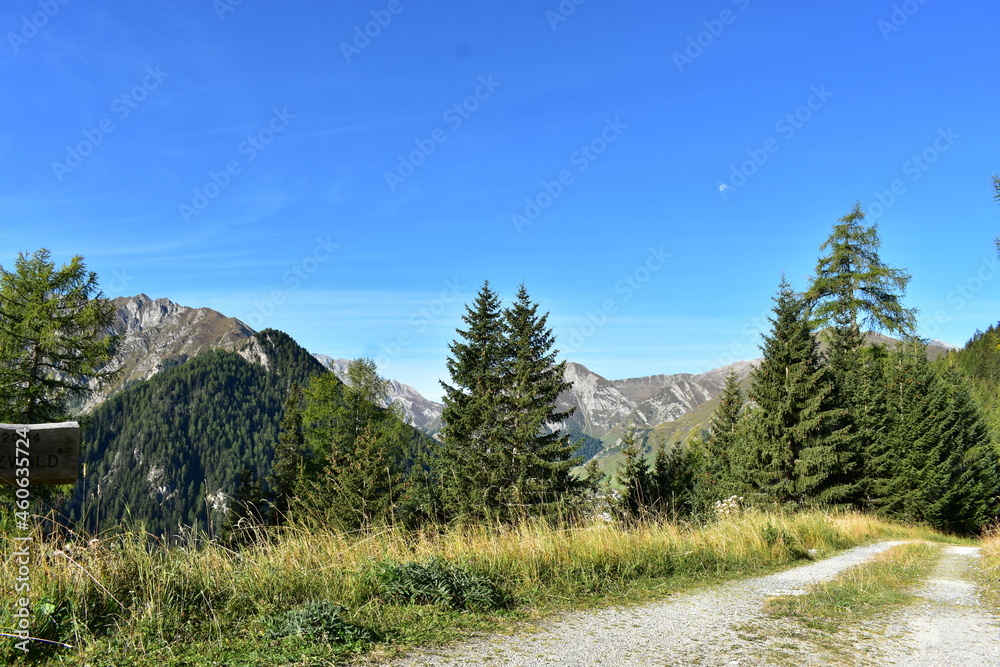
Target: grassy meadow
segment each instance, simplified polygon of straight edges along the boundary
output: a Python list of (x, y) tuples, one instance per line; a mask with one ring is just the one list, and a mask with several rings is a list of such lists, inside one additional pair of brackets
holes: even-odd
[[(352, 534), (291, 528), (255, 533), (251, 544), (234, 549), (196, 535), (171, 548), (140, 530), (123, 530), (94, 537), (70, 535), (58, 541), (35, 539), (30, 567), (33, 636), (59, 643), (32, 642), (28, 655), (13, 647), (17, 640), (4, 641), (0, 657), (10, 664), (158, 665), (322, 665), (383, 658), (415, 645), (447, 642), (477, 630), (507, 631), (526, 621), (556, 611), (651, 600), (695, 585), (761, 573), (879, 539), (943, 539), (931, 530), (890, 523), (857, 513), (804, 513), (785, 515), (749, 511), (702, 525), (649, 522), (629, 526), (598, 520), (560, 527), (537, 521), (513, 526), (445, 527), (414, 532), (391, 528)], [(1, 580), (13, 581), (18, 568), (10, 554), (13, 534), (6, 534)], [(0, 610), (0, 627), (14, 628), (14, 596), (8, 593)], [(1000, 548), (995, 539), (990, 546), (996, 579)]]

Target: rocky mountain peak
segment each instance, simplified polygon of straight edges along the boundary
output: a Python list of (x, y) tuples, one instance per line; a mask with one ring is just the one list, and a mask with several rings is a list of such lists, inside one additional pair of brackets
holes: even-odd
[(224, 315), (210, 308), (190, 308), (164, 298), (153, 299), (144, 293), (129, 297), (120, 297), (110, 300), (116, 307), (115, 319), (108, 332), (121, 335), (121, 344), (117, 355), (107, 367), (121, 369), (121, 374), (117, 381), (92, 393), (81, 409), (88, 410), (125, 386), (151, 377), (164, 368), (180, 363), (206, 349), (223, 348), (232, 349), (254, 334), (253, 330), (241, 321)]

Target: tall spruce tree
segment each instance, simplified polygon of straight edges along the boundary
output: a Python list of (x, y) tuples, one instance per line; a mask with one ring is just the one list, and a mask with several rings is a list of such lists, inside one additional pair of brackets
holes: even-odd
[(670, 504), (673, 488), (673, 474), (671, 453), (667, 449), (665, 438), (661, 435), (658, 439), (652, 467), (650, 474), (652, 494), (652, 503), (658, 514), (667, 515), (670, 511)]
[(864, 454), (870, 443), (867, 437), (870, 415), (862, 414), (867, 410), (880, 408), (870, 404), (868, 377), (870, 371), (864, 366), (869, 355), (863, 347), (864, 339), (858, 326), (842, 314), (836, 318), (834, 325), (825, 331), (827, 344), (825, 362), (833, 389), (830, 404), (835, 411), (835, 420), (840, 425), (837, 448), (844, 460), (841, 470), (842, 493), (839, 499), (840, 503), (862, 507)]
[(510, 346), (506, 335), (504, 318), (499, 297), (485, 281), (472, 305), (467, 307), (463, 320), (468, 328), (457, 331), (464, 341), (451, 342), (447, 368), (453, 385), (442, 382), (445, 406), (442, 415), (441, 445), (436, 462), (444, 513), (451, 518), (479, 519), (497, 517), (509, 496), (510, 469), (508, 465), (511, 455), (508, 449), (508, 417), (505, 413), (505, 391), (510, 375)]
[(509, 440), (510, 467), (513, 474), (513, 500), (522, 504), (526, 512), (532, 514), (558, 501), (579, 485), (569, 471), (583, 460), (572, 456), (575, 448), (568, 434), (559, 430), (559, 426), (573, 413), (575, 409), (561, 411), (556, 408), (556, 398), (573, 385), (564, 381), (565, 362), (556, 362), (555, 338), (547, 323), (548, 314), (538, 315), (538, 303), (533, 303), (522, 283), (511, 307), (505, 311), (506, 338), (513, 358), (508, 384), (503, 390)]
[(860, 454), (861, 467), (857, 482), (856, 501), (859, 507), (868, 511), (876, 509), (879, 502), (879, 493), (876, 488), (891, 474), (892, 461), (886, 459), (882, 452), (882, 444), (887, 434), (892, 428), (892, 420), (887, 393), (886, 370), (889, 351), (884, 345), (874, 345), (861, 348), (853, 355), (857, 365), (846, 375), (851, 385), (845, 389), (839, 387), (840, 396), (846, 396), (850, 399), (840, 404), (843, 408), (846, 404), (855, 440), (856, 451)]
[(708, 437), (704, 441), (704, 457), (702, 461), (702, 473), (699, 479), (703, 487), (701, 497), (706, 506), (742, 490), (743, 482), (740, 469), (743, 444), (739, 441), (742, 436), (741, 419), (744, 398), (738, 374), (734, 371), (730, 371), (726, 378), (719, 404), (711, 420)]
[(899, 346), (887, 360), (885, 378), (889, 425), (872, 448), (872, 465), (877, 472), (872, 483), (874, 505), (883, 513), (894, 518), (925, 523), (940, 529), (969, 533), (979, 531), (997, 513), (996, 496), (1000, 486), (997, 458), (985, 426), (963, 383), (955, 375), (943, 376), (933, 368), (919, 344)]
[(818, 325), (849, 325), (855, 328), (866, 326), (874, 330), (883, 330), (906, 337), (914, 335), (916, 322), (915, 310), (904, 308), (901, 301), (911, 277), (904, 271), (887, 266), (877, 254), (881, 244), (876, 225), (866, 226), (864, 222), (866, 216), (858, 202), (851, 212), (840, 220), (819, 250), (828, 252), (818, 260), (815, 276), (805, 298)]
[[(689, 517), (699, 510), (697, 488), (697, 476), (701, 461), (701, 452), (695, 447), (677, 442), (667, 451), (665, 479), (659, 471), (659, 465), (654, 461), (654, 471), (660, 495), (671, 519), (676, 521), (679, 517)], [(661, 450), (657, 451), (658, 458)]]
[(845, 452), (845, 428), (838, 420), (832, 401), (833, 384), (819, 357), (818, 346), (810, 326), (809, 311), (803, 300), (783, 278), (775, 302), (772, 334), (764, 337), (763, 360), (754, 372), (749, 397), (754, 403), (747, 455), (743, 457), (744, 475), (751, 483), (759, 500), (773, 501), (783, 505), (811, 502), (839, 503), (851, 494), (850, 479), (854, 462), (849, 452)]
[(564, 381), (565, 362), (557, 363), (552, 331), (522, 284), (512, 307), (502, 310), (498, 296), (486, 281), (463, 319), (469, 328), (457, 331), (465, 341), (451, 343), (448, 368), (453, 384), (441, 383), (446, 392), (441, 445), (436, 462), (446, 513), (455, 518), (506, 520), (547, 512), (568, 493), (583, 489), (569, 471), (581, 461), (573, 456), (574, 446), (558, 427), (573, 412), (556, 409), (556, 398), (571, 385)]
[(616, 481), (620, 489), (618, 504), (621, 515), (627, 520), (633, 521), (646, 516), (650, 510), (654, 499), (655, 488), (652, 473), (642, 451), (642, 445), (637, 436), (635, 427), (630, 425), (623, 436), (621, 442), (624, 459), (616, 475)]

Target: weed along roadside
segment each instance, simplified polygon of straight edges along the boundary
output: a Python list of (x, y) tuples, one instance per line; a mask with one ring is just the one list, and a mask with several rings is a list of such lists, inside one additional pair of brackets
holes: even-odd
[[(71, 654), (52, 655), (52, 665), (69, 655), (91, 665), (134, 665), (297, 664), (302, 660), (336, 663), (365, 656), (364, 661), (384, 661), (418, 647), (448, 643), (478, 632), (509, 632), (525, 622), (559, 612), (654, 600), (684, 589), (788, 567), (805, 560), (885, 537), (934, 538), (930, 531), (888, 523), (857, 514), (807, 513), (781, 516), (751, 511), (700, 526), (653, 522), (624, 526), (602, 520), (554, 527), (539, 521), (501, 528), (481, 525), (410, 531), (399, 528), (350, 533), (296, 529), (261, 529), (254, 542), (234, 550), (204, 536), (190, 535), (186, 543), (170, 547), (138, 531), (122, 530), (93, 539), (78, 535), (54, 545), (38, 534), (40, 554), (33, 573), (46, 622), (37, 626), (42, 638), (74, 645)], [(0, 622), (10, 628), (9, 607)], [(10, 662), (18, 657), (9, 651), (3, 655)]]

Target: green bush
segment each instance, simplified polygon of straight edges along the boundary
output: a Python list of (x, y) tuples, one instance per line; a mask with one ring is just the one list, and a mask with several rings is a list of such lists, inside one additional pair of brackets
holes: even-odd
[(272, 639), (287, 637), (302, 637), (317, 641), (332, 643), (347, 643), (374, 642), (379, 639), (371, 630), (351, 623), (344, 619), (345, 608), (327, 600), (310, 602), (290, 610), (281, 615), (272, 618), (268, 635)]
[(503, 589), (489, 578), (475, 573), (464, 567), (452, 564), (441, 558), (435, 558), (423, 563), (383, 563), (377, 567), (376, 576), (388, 600), (413, 604), (438, 604), (452, 609), (480, 611), (491, 611), (509, 607), (512, 601)]

